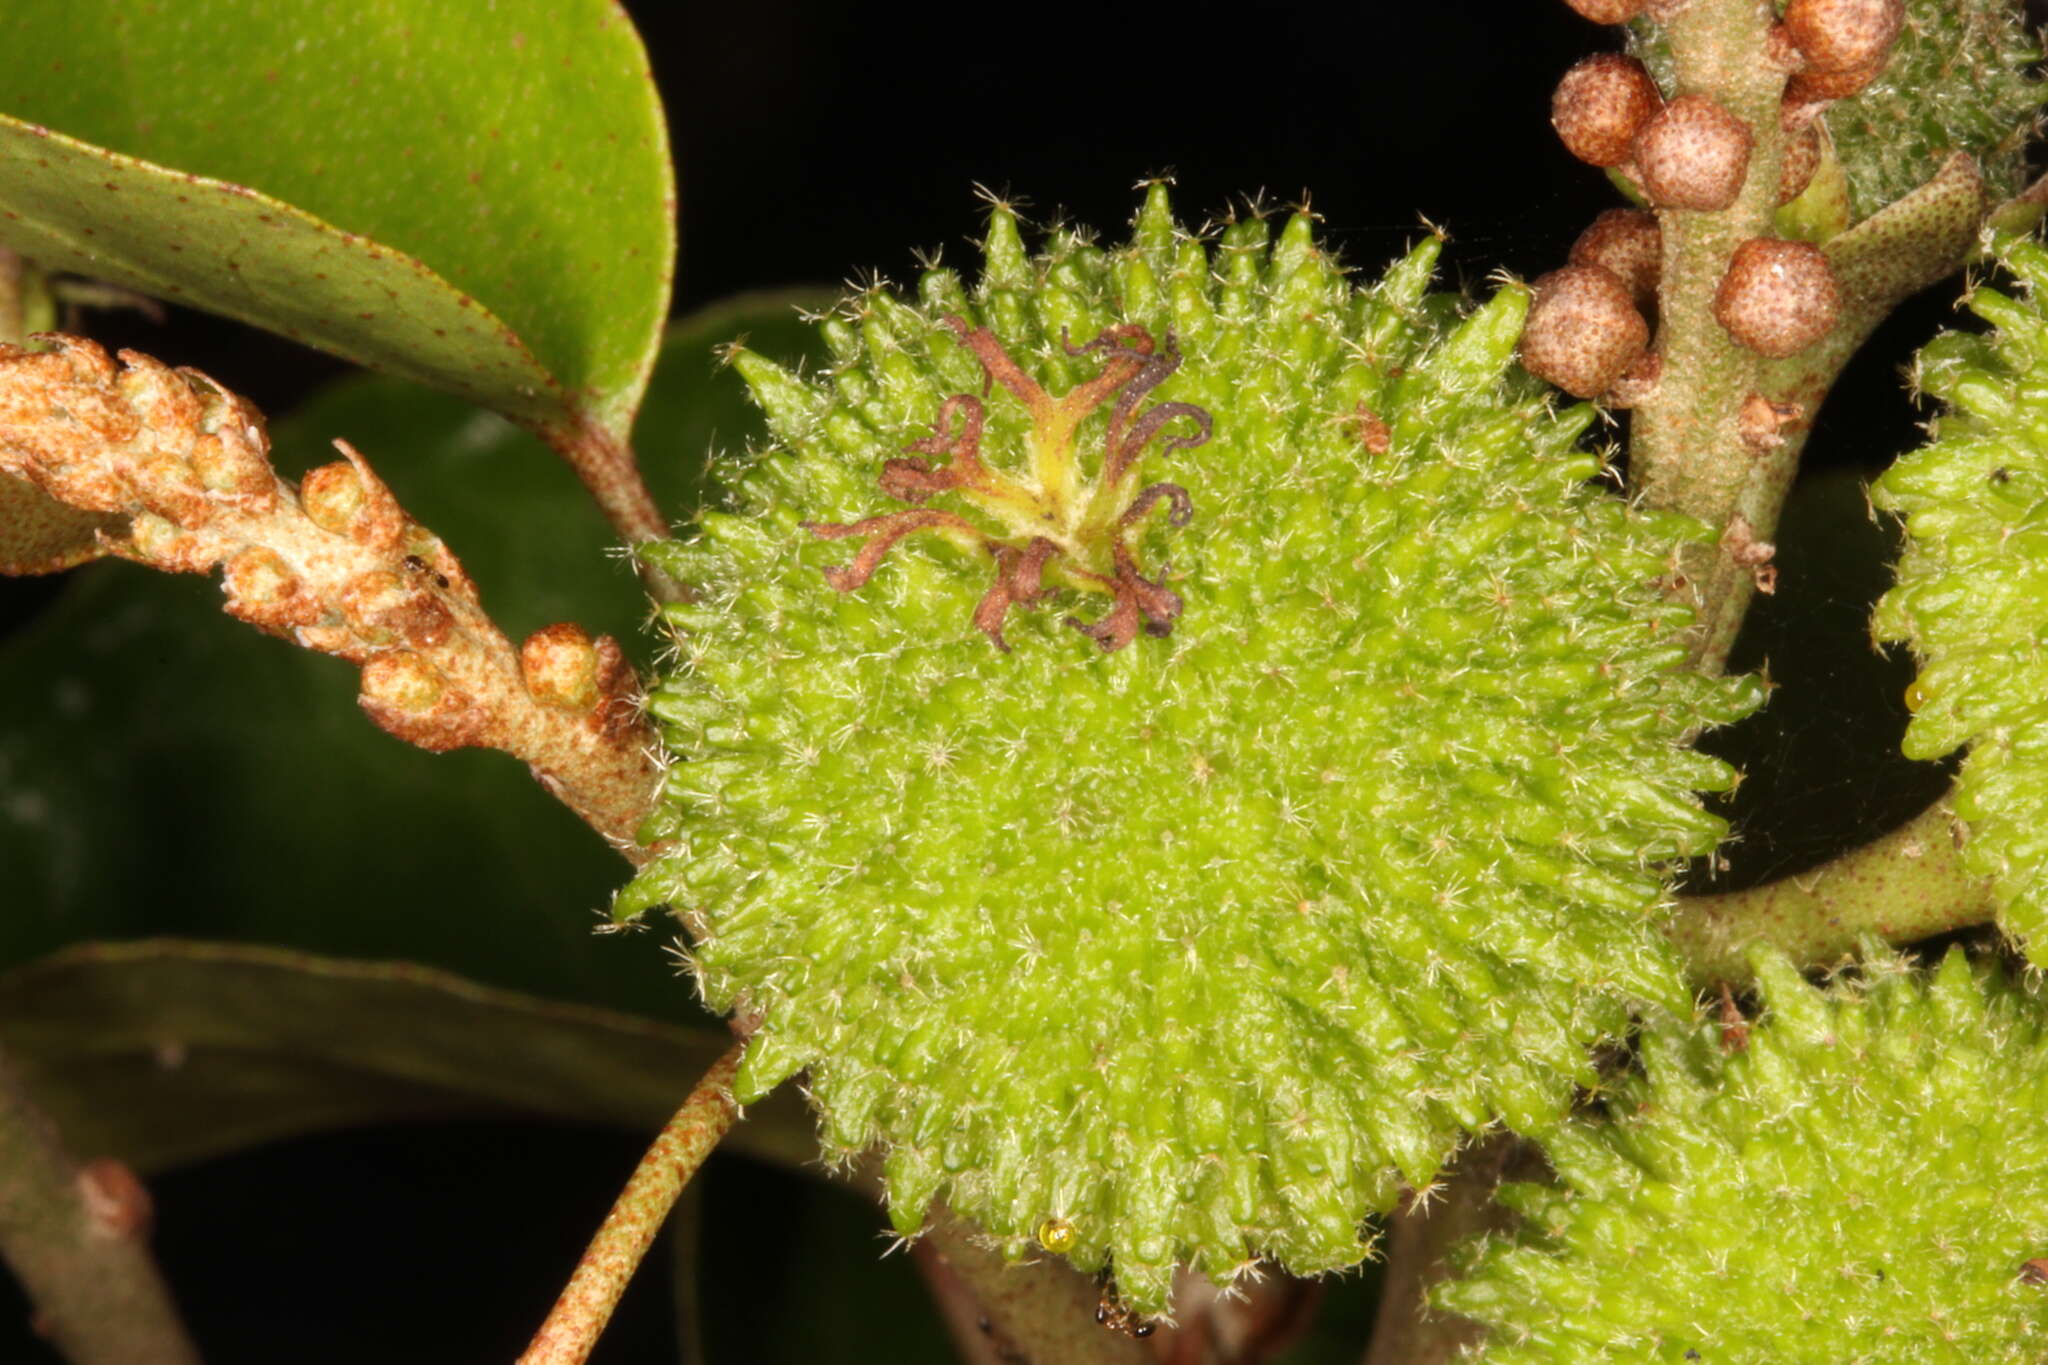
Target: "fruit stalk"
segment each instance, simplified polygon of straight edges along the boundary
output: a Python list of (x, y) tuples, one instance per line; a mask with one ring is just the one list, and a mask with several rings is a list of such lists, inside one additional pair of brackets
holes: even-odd
[(1684, 898), (1667, 931), (1697, 980), (1743, 986), (1754, 976), (1749, 955), (1753, 944), (1769, 944), (1804, 968), (1826, 967), (1853, 953), (1861, 939), (1871, 936), (1899, 945), (1992, 919), (1995, 907), (1989, 882), (1966, 871), (1961, 856), (1963, 830), (1946, 798), (1884, 838), (1811, 871), (1738, 892)]
[(707, 1072), (640, 1161), (518, 1365), (580, 1365), (594, 1347), (626, 1287), (667, 1218), (681, 1191), (739, 1116), (730, 1089), (744, 1044), (736, 1044)]

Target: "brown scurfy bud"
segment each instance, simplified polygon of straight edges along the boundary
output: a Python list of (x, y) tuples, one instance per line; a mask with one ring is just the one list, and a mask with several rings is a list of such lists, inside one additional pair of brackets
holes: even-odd
[(1620, 279), (1640, 308), (1653, 303), (1661, 276), (1662, 234), (1655, 215), (1639, 209), (1617, 208), (1604, 211), (1574, 242), (1568, 258), (1572, 265), (1603, 267)]
[(1771, 358), (1791, 356), (1820, 340), (1833, 328), (1838, 308), (1838, 285), (1822, 250), (1808, 243), (1755, 237), (1737, 246), (1715, 295), (1712, 310), (1717, 321), (1739, 343)]
[(1827, 71), (1840, 71), (1883, 62), (1900, 32), (1905, 12), (1904, 0), (1789, 0), (1782, 19), (1786, 30), (1811, 67)]
[(139, 501), (148, 509), (187, 530), (199, 530), (212, 518), (213, 508), (190, 464), (175, 454), (159, 453), (144, 458), (135, 469), (133, 485)]
[(1778, 203), (1785, 204), (1799, 197), (1810, 184), (1822, 158), (1820, 126), (1817, 120), (1808, 120), (1795, 127), (1786, 130), (1782, 156)]
[(1608, 53), (1588, 57), (1570, 68), (1558, 84), (1552, 100), (1552, 122), (1567, 149), (1576, 157), (1594, 166), (1611, 167), (1629, 159), (1632, 138), (1662, 105), (1662, 98), (1653, 78), (1639, 60), (1620, 54)]
[(600, 700), (597, 653), (587, 632), (572, 623), (558, 623), (539, 630), (525, 640), (521, 650), (522, 675), (528, 692), (543, 705), (578, 711), (588, 711)]
[(434, 649), (444, 642), (455, 626), (450, 611), (432, 594), (413, 585), (391, 571), (375, 570), (357, 576), (344, 587), (341, 598), (342, 614), (364, 643), (380, 646), (400, 640), (415, 648)]
[(1582, 16), (1596, 23), (1605, 24), (1620, 24), (1628, 22), (1642, 12), (1646, 0), (1565, 0), (1567, 5)]
[(361, 479), (351, 464), (345, 461), (338, 461), (312, 469), (301, 482), (300, 501), (308, 517), (318, 527), (333, 534), (347, 536), (366, 505), (367, 500)]
[(253, 501), (257, 510), (268, 510), (275, 503), (276, 479), (264, 457), (246, 441), (234, 435), (204, 434), (194, 444), (190, 458), (192, 466), (202, 485), (210, 492)]
[(425, 715), (433, 711), (444, 695), (443, 679), (433, 663), (420, 655), (409, 651), (399, 651), (374, 657), (363, 667), (361, 677), (361, 697), (366, 706), (372, 703), (410, 715)]
[(1643, 353), (1649, 341), (1649, 325), (1634, 304), (1627, 287), (1615, 274), (1599, 266), (1573, 265), (1546, 274), (1532, 283), (1534, 298), (1520, 344), (1522, 365), (1531, 373), (1580, 398), (1591, 398), (1606, 392)]
[(217, 559), (216, 551), (207, 539), (183, 531), (166, 519), (146, 510), (131, 517), (127, 539), (107, 541), (108, 548), (112, 553), (139, 560), (165, 572), (204, 573), (210, 571)]
[(1662, 356), (1653, 351), (1648, 351), (1632, 362), (1601, 399), (1605, 406), (1616, 409), (1634, 408), (1650, 402), (1659, 392), (1665, 366)]
[(396, 552), (412, 527), (390, 490), (378, 478), (360, 454), (347, 441), (334, 441), (347, 460), (318, 467), (307, 474), (300, 487), (300, 502), (310, 521), (333, 534), (342, 535), (360, 545), (385, 553)]
[(224, 565), (225, 610), (236, 618), (281, 635), (299, 627), (315, 625), (326, 615), (325, 609), (277, 552), (266, 547), (252, 547), (237, 554)]
[(1647, 194), (1659, 207), (1700, 211), (1717, 211), (1729, 207), (1739, 195), (1747, 173), (1753, 138), (1748, 124), (1708, 96), (1690, 95), (1674, 100), (1644, 126), (1634, 139), (1633, 156)]
[(1811, 104), (1848, 98), (1859, 93), (1867, 87), (1882, 73), (1888, 58), (1888, 52), (1865, 64), (1854, 67), (1837, 69), (1806, 67), (1793, 74), (1787, 84), (1783, 98), (1788, 105)]

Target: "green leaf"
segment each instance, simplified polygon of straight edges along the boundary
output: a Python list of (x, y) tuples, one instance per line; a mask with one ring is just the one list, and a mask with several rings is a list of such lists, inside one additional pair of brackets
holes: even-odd
[[(155, 1170), (287, 1137), (369, 1123), (509, 1112), (655, 1132), (732, 1041), (723, 1028), (680, 1028), (642, 1018), (503, 991), (411, 964), (346, 961), (246, 946), (160, 940), (136, 943), (83, 945), (0, 975), (0, 1034), (25, 1083), (74, 1148)], [(751, 1107), (724, 1147), (792, 1168), (814, 1163), (814, 1125), (798, 1096)]]
[(15, 7), (0, 23), (0, 178), (0, 241), (51, 267), (78, 271), (262, 325), (357, 361), (462, 394), (539, 428), (589, 427), (623, 440), (657, 350), (673, 264), (673, 180), (661, 111), (637, 34), (613, 0), (503, 0), (490, 6), (375, 0), (333, 7), (310, 0), (189, 0), (161, 7), (83, 0), (65, 5)]
[[(626, 865), (504, 755), (473, 750), (429, 756), (376, 731), (357, 711), (353, 669), (253, 632), (222, 616), (215, 586), (112, 562), (81, 571), (65, 597), (0, 646), (0, 944), (0, 963), (13, 963), (81, 939), (160, 934), (266, 942), (345, 956), (403, 956), (511, 988), (675, 1017), (693, 1014), (692, 996), (649, 936), (593, 934)], [(331, 437), (350, 438), (386, 473), (407, 510), (448, 540), (480, 585), (485, 602), (514, 638), (552, 621), (574, 620), (648, 653), (645, 599), (627, 564), (607, 552), (616, 542), (567, 469), (507, 421), (396, 380), (361, 375), (332, 387), (273, 433), (281, 469), (332, 459)], [(769, 295), (682, 324), (658, 371), (646, 425), (653, 485), (676, 507), (690, 505), (708, 442), (740, 447), (760, 436), (737, 374), (718, 365), (710, 339), (744, 331), (793, 364), (802, 352), (779, 343), (792, 302)]]

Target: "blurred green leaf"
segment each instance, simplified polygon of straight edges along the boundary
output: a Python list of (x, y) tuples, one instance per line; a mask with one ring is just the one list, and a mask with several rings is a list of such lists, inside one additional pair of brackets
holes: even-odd
[[(111, 1154), (147, 1171), (211, 1157), (281, 1138), (360, 1124), (481, 1114), (523, 1114), (657, 1132), (732, 1039), (722, 1027), (678, 1028), (622, 1013), (531, 998), (407, 964), (354, 962), (245, 946), (157, 940), (80, 946), (0, 975), (0, 1040), (36, 1099), (79, 1154)], [(814, 1126), (794, 1091), (750, 1108), (722, 1147), (791, 1167), (815, 1157)]]
[(489, 6), (421, 0), (180, 0), (176, 5), (76, 0), (14, 7), (0, 21), (0, 204), (0, 241), (49, 267), (77, 271), (265, 326), (362, 363), (453, 391), (539, 427), (590, 425), (623, 440), (659, 343), (674, 260), (674, 185), (662, 113), (639, 38), (614, 0), (498, 0)]
[[(358, 713), (353, 669), (253, 632), (222, 616), (214, 585), (112, 562), (80, 570), (66, 595), (0, 647), (0, 963), (15, 962), (84, 939), (163, 934), (272, 943), (325, 954), (410, 958), (506, 987), (669, 1017), (693, 1015), (694, 994), (648, 936), (594, 933), (626, 865), (504, 755), (475, 751), (430, 756), (380, 733)], [(332, 458), (328, 439), (348, 437), (386, 474), (407, 508), (454, 546), (481, 586), (485, 603), (514, 637), (563, 618), (612, 633), (644, 654), (645, 599), (607, 529), (569, 472), (507, 421), (396, 380), (361, 376), (336, 386), (273, 432), (282, 469)], [(685, 324), (666, 352), (643, 425), (654, 483), (673, 507), (694, 505), (707, 441), (742, 447), (760, 433), (736, 374), (717, 365), (710, 341), (761, 317), (754, 339), (793, 363), (800, 355), (774, 342), (792, 305), (782, 297), (721, 310), (711, 325)]]

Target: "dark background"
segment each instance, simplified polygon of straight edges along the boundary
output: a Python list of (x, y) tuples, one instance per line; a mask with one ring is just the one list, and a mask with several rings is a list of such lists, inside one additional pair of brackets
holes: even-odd
[[(967, 264), (981, 215), (977, 183), (1020, 197), (1039, 220), (1063, 214), (1114, 232), (1131, 216), (1139, 178), (1172, 172), (1182, 215), (1200, 220), (1257, 193), (1280, 205), (1311, 197), (1327, 237), (1353, 266), (1377, 271), (1417, 233), (1419, 217), (1450, 229), (1449, 277), (1476, 288), (1496, 268), (1529, 277), (1560, 264), (1575, 233), (1616, 198), (1601, 175), (1566, 156), (1547, 127), (1548, 91), (1569, 62), (1614, 40), (1552, 0), (1433, 0), (1432, 4), (1238, 7), (1223, 21), (1160, 3), (931, 8), (755, 0), (718, 4), (632, 2), (669, 105), (682, 189), (678, 312), (748, 289), (867, 276), (911, 280), (919, 248)], [(635, 1157), (644, 1138), (481, 1123), (309, 1138), (157, 1181), (167, 1269), (213, 1361), (507, 1361), (531, 1329)], [(1882, 664), (1864, 645), (1861, 620), (1884, 550), (1850, 495), (1817, 514), (1808, 549), (1786, 549), (1786, 584), (1743, 656), (1769, 659), (1788, 701), (1728, 745), (1777, 775), (1744, 789), (1753, 811), (1733, 876), (1751, 879), (1808, 864), (1918, 808), (1940, 779), (1872, 769), (1858, 756), (1895, 744), (1904, 661)], [(926, 1328), (905, 1336), (922, 1309), (904, 1258), (880, 1262), (879, 1216), (804, 1183), (729, 1161), (712, 1169), (706, 1290), (714, 1361), (942, 1359)], [(265, 335), (174, 309), (167, 324), (109, 316), (101, 336), (206, 369), (279, 414), (343, 367)], [(1913, 409), (1896, 389), (1895, 370), (1947, 313), (1932, 299), (1904, 313), (1859, 362), (1819, 421), (1812, 468), (1874, 468), (1913, 440)], [(659, 1272), (635, 1293), (599, 1361), (673, 1361)], [(866, 1322), (835, 1318), (809, 1277), (854, 1262)], [(0, 625), (34, 611), (60, 584), (0, 582)], [(0, 1331), (0, 1358), (18, 1358)]]

